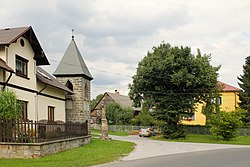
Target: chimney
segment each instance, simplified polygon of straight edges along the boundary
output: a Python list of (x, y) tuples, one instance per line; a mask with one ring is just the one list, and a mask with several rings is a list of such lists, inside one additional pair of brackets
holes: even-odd
[(116, 90), (115, 89), (115, 94), (119, 94), (120, 93)]

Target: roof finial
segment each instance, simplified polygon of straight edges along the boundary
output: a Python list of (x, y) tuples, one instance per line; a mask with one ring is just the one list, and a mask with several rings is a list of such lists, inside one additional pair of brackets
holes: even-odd
[(74, 39), (74, 29), (72, 29), (72, 39)]

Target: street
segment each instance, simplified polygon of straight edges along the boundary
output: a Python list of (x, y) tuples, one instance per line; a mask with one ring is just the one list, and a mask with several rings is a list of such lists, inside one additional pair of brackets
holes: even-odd
[(136, 135), (132, 135), (130, 136), (111, 136), (112, 140), (121, 140), (128, 141), (136, 143), (135, 150), (128, 155), (123, 157), (118, 161), (105, 164), (98, 165), (95, 167), (138, 167), (142, 166), (151, 167), (153, 166), (158, 167), (164, 166), (175, 167), (209, 167), (225, 167), (250, 167), (250, 157), (249, 159), (250, 147), (248, 146), (236, 145), (216, 144), (196, 143), (174, 142), (160, 141), (152, 140), (148, 138), (142, 138)]
[(232, 149), (221, 149), (217, 150), (201, 151), (188, 153), (174, 154), (168, 155), (149, 158), (141, 159), (126, 161), (119, 161), (103, 165), (100, 167), (157, 167), (249, 167), (250, 165), (250, 157), (249, 159), (250, 148), (234, 148)]

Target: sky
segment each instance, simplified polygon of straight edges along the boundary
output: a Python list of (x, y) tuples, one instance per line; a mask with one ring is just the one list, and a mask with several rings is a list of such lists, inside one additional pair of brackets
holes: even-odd
[(214, 66), (222, 65), (219, 71), (219, 80), (236, 87), (239, 87), (237, 77), (243, 73), (242, 67), (245, 62), (245, 58), (250, 55), (250, 0), (189, 0), (72, 0), (68, 1), (64, 0), (44, 0), (40, 1), (30, 0), (1, 0), (0, 11), (0, 28), (15, 27), (32, 26), (39, 41), (51, 65), (42, 67), (52, 74), (55, 70), (70, 42), (73, 28), (76, 43), (87, 66), (94, 79), (91, 82), (91, 98), (95, 98), (97, 94), (108, 92), (113, 92), (117, 89), (122, 94), (127, 95), (129, 91), (128, 84), (132, 82), (132, 76), (136, 74), (136, 69), (138, 64), (154, 46), (159, 46), (161, 42), (169, 43), (173, 46), (189, 46), (194, 54), (199, 48), (202, 54), (211, 54), (211, 64)]

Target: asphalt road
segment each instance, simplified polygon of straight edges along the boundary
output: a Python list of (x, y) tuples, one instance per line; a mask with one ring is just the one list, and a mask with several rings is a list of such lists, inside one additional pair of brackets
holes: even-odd
[(223, 149), (204, 151), (193, 152), (187, 153), (175, 154), (160, 156), (149, 158), (140, 159), (127, 161), (119, 161), (103, 165), (101, 166), (104, 167), (249, 167), (250, 165), (250, 148), (234, 148), (232, 149)]
[(136, 143), (135, 150), (128, 155), (122, 158), (118, 161), (105, 164), (98, 165), (95, 167), (140, 167), (142, 166), (151, 167), (202, 167), (250, 167), (250, 147), (248, 146), (233, 145), (217, 144), (195, 143), (173, 142), (159, 141), (153, 140), (146, 138), (142, 138), (136, 135), (121, 137), (123, 136), (110, 136), (114, 140), (121, 140), (128, 141)]
[[(148, 158), (158, 156), (174, 154), (184, 153), (200, 151), (213, 150), (218, 149), (239, 148), (243, 148), (247, 146), (234, 145), (218, 144), (197, 143), (176, 142), (158, 141), (149, 139), (149, 138), (140, 137), (137, 135), (132, 135), (130, 136), (111, 136), (112, 139), (117, 140), (123, 140), (132, 142), (136, 144), (135, 150), (132, 152), (127, 156), (121, 158), (122, 161), (132, 160), (139, 159)], [(249, 166), (250, 167), (250, 163)]]

